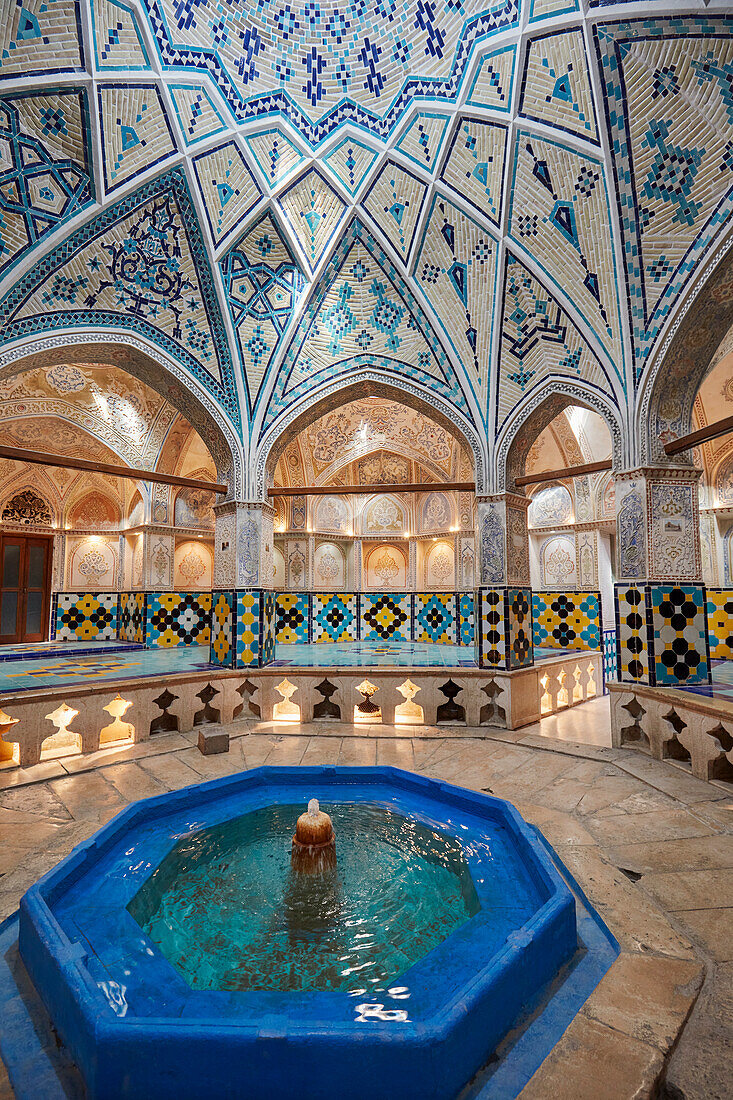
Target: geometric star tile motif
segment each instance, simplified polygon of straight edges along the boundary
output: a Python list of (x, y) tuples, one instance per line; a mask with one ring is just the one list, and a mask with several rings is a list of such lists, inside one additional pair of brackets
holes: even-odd
[(159, 91), (155, 85), (101, 84), (98, 91), (102, 146), (102, 160), (106, 192), (109, 192), (164, 160), (176, 151), (175, 143)]
[(272, 394), (267, 416), (268, 423), (285, 405), (294, 401), (317, 381), (347, 373), (357, 364), (378, 365), (386, 369), (399, 369), (402, 375), (421, 379), (456, 403), (463, 401), (453, 374), (448, 374), (447, 357), (423, 312), (389, 259), (359, 222), (354, 220), (312, 294), (285, 356)]
[(709, 663), (707, 653), (707, 636), (705, 614), (704, 589), (702, 585), (650, 585), (654, 654), (654, 669), (656, 684), (695, 683), (704, 683), (709, 681)]
[(548, 291), (514, 256), (507, 251), (501, 336), (500, 377), (497, 392), (497, 426), (501, 425), (522, 396), (548, 376), (580, 378), (607, 392), (612, 388), (599, 361), (577, 328)]
[(86, 92), (76, 89), (62, 92), (49, 89), (45, 94), (16, 95), (0, 101), (0, 269), (9, 265), (64, 221), (90, 204), (94, 196), (88, 145), (87, 108)]
[(234, 648), (233, 644), (234, 624), (233, 620), (234, 596), (233, 591), (224, 591), (216, 590), (211, 593), (212, 606), (211, 619), (210, 662), (224, 666), (231, 666), (233, 662)]
[(312, 642), (321, 643), (355, 641), (357, 637), (357, 596), (353, 594), (313, 593), (311, 597), (312, 605)]
[(229, 141), (214, 149), (193, 158), (193, 164), (206, 212), (213, 240), (216, 245), (237, 226), (243, 225), (248, 215), (263, 196), (235, 141)]
[(147, 593), (147, 615), (146, 646), (151, 647), (169, 648), (193, 645), (210, 645), (210, 621), (212, 601), (210, 593)]
[(59, 593), (56, 615), (56, 638), (62, 640), (115, 640), (117, 635), (117, 595), (112, 593)]
[(646, 595), (644, 586), (617, 584), (615, 588), (614, 602), (615, 606), (618, 661), (619, 674), (621, 682), (649, 682), (649, 644), (647, 620)]
[(600, 611), (600, 596), (599, 592), (547, 591), (533, 591), (533, 622), (534, 642), (536, 646), (564, 649), (599, 649), (601, 644)]
[(83, 72), (81, 20), (78, 0), (22, 0), (0, 0), (0, 76), (6, 79), (13, 76), (26, 76), (49, 71), (49, 58), (53, 58), (53, 72)]
[(519, 111), (522, 115), (569, 131), (598, 144), (598, 135), (592, 91), (589, 77), (582, 29), (572, 29), (535, 38), (528, 44)]
[(398, 249), (403, 258), (408, 258), (416, 226), (419, 219), (427, 187), (411, 173), (388, 160), (364, 197), (363, 204), (366, 209), (383, 229), (390, 240)]
[(456, 644), (457, 619), (456, 612), (456, 596), (451, 593), (417, 593), (414, 598), (414, 640), (450, 644)]
[(286, 644), (307, 643), (309, 639), (309, 595), (305, 593), (279, 593), (276, 598), (276, 641), (280, 644)]
[(421, 112), (412, 121), (405, 132), (396, 145), (397, 149), (416, 163), (428, 171), (432, 170), (440, 150), (445, 133), (450, 120), (444, 115)]
[(176, 167), (107, 208), (68, 237), (11, 288), (2, 303), (8, 337), (81, 324), (93, 324), (138, 332), (163, 348), (195, 376), (236, 423), (240, 415), (232, 367), (232, 359), (201, 233), (184, 175)]
[(277, 129), (270, 129), (252, 136), (246, 136), (245, 140), (252, 154), (271, 188), (275, 187), (291, 176), (304, 161), (304, 157), (292, 142)]
[(226, 255), (221, 262), (222, 275), (239, 345), (240, 355), (245, 368), (249, 394), (254, 402), (262, 379), (280, 343), (281, 338), (291, 319), (304, 282), (300, 269), (270, 214), (265, 214)]
[(510, 215), (510, 233), (545, 270), (557, 286), (567, 293), (608, 351), (622, 380), (623, 347), (621, 338), (615, 262), (612, 243), (609, 202), (602, 163), (593, 158), (581, 156), (555, 142), (538, 138), (526, 131), (519, 131), (516, 140), (514, 185)]
[(91, 7), (91, 15), (97, 68), (101, 70), (141, 70), (150, 68), (147, 52), (138, 28), (136, 18), (131, 9), (119, 0), (93, 0)]
[(516, 46), (512, 46), (486, 54), (481, 60), (474, 79), (468, 94), (467, 105), (487, 107), (506, 112), (511, 111), (513, 81), (516, 56)]
[(387, 139), (417, 98), (455, 99), (477, 43), (519, 22), (518, 0), (468, 0), (439, 4), (429, 0), (380, 1), (377, 5), (334, 2), (289, 5), (277, 0), (264, 0), (246, 7), (238, 0), (218, 0), (206, 5), (199, 0), (143, 0), (164, 67), (208, 69), (240, 123), (280, 112), (307, 137), (313, 148), (349, 122)]
[(498, 226), (501, 213), (504, 167), (506, 147), (507, 128), (500, 124), (462, 116), (455, 131), (440, 173), (440, 179), (453, 188), (485, 216)]
[(371, 640), (376, 639), (396, 641), (406, 641), (410, 639), (411, 623), (410, 596), (399, 594), (361, 594), (361, 638)]
[(377, 157), (377, 153), (363, 144), (351, 138), (345, 138), (336, 145), (334, 149), (323, 157), (323, 162), (353, 197), (356, 193)]
[(662, 324), (673, 295), (677, 295), (696, 266), (699, 256), (733, 212), (733, 157), (731, 141), (733, 122), (733, 45), (730, 22), (699, 16), (679, 20), (650, 19), (607, 25), (595, 29), (596, 45), (604, 83), (626, 263), (638, 370)]
[(316, 168), (311, 168), (298, 180), (279, 196), (278, 203), (302, 248), (311, 272), (315, 270), (344, 216), (346, 206)]
[(530, 589), (516, 588), (482, 588), (477, 593), (476, 606), (479, 611), (476, 624), (476, 631), (478, 639), (478, 662), (480, 666), (509, 669), (531, 666), (534, 659), (532, 631), (532, 594)]
[(508, 643), (509, 665), (510, 669), (532, 666), (534, 658), (532, 623), (532, 594), (530, 589), (510, 588), (506, 590), (506, 602), (509, 628), (508, 635)]
[(481, 394), (485, 407), (491, 351), (492, 322), (495, 293), (497, 246), (487, 231), (441, 196), (435, 195), (414, 268), (414, 276), (440, 319), (477, 392)]
[(204, 138), (220, 132), (225, 129), (224, 120), (213, 103), (207, 90), (201, 85), (169, 85), (176, 113), (185, 144), (189, 147)]
[(706, 588), (707, 598), (708, 633), (711, 659), (733, 659), (733, 591), (729, 589), (720, 589)]

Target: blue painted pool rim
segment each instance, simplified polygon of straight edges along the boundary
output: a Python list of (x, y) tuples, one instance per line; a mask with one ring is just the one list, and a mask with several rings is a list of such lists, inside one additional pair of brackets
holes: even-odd
[[(306, 1089), (312, 1097), (373, 1098), (377, 1079), (381, 1098), (449, 1100), (483, 1065), (526, 1006), (576, 952), (575, 900), (540, 839), (511, 805), (499, 799), (392, 768), (264, 767), (132, 804), (31, 888), (21, 901), (19, 933), (20, 954), (60, 1034), (85, 1078), (89, 1100), (139, 1097), (174, 1098), (233, 1095), (232, 1082), (248, 1082), (247, 1096), (296, 1097)], [(104, 861), (109, 865), (123, 840), (134, 852), (133, 829), (145, 834), (146, 844), (159, 836), (154, 858), (124, 881), (125, 896), (130, 898), (181, 834), (211, 824), (214, 809), (228, 818), (268, 803), (302, 801), (315, 791), (325, 801), (375, 801), (423, 819), (465, 841), (483, 820), (509, 831), (544, 899), (535, 914), (488, 961), (482, 951), (480, 913), (432, 951), (399, 979), (425, 995), (429, 1010), (405, 1022), (386, 1019), (355, 1020), (355, 998), (343, 993), (237, 994), (189, 990), (175, 1015), (117, 1016), (91, 973), (105, 944), (69, 940), (54, 914), (54, 906), (90, 869), (97, 868), (100, 899), (105, 889)], [(441, 977), (449, 966), (466, 977), (460, 988), (441, 1001)], [(156, 981), (177, 977), (156, 947), (150, 953)], [(179, 831), (170, 829), (177, 814)]]

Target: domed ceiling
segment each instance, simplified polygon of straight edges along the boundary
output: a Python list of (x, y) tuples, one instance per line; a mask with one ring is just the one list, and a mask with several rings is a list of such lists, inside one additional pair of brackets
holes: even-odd
[(494, 441), (530, 408), (551, 379), (620, 423), (629, 422), (644, 372), (657, 350), (674, 307), (726, 228), (733, 190), (733, 20), (693, 5), (666, 19), (656, 4), (601, 4), (576, 0), (526, 0), (486, 5), (477, 0), (334, 0), (217, 0), (0, 0), (0, 261), (3, 364), (10, 364), (28, 341), (131, 340), (190, 384), (199, 400), (230, 421), (250, 452), (274, 424), (342, 379), (380, 378), (426, 398), (457, 423), (478, 427), (489, 465)]

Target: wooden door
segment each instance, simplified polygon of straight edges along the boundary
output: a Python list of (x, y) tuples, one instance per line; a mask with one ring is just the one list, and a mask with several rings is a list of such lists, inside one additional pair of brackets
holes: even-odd
[(1, 535), (0, 540), (0, 644), (42, 641), (48, 637), (52, 547), (52, 538), (41, 536)]

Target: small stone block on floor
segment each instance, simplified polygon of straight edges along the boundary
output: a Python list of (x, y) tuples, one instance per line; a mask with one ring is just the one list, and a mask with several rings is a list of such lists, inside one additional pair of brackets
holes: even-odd
[(229, 752), (229, 734), (223, 731), (217, 730), (200, 730), (198, 737), (198, 748), (203, 755), (211, 755)]

